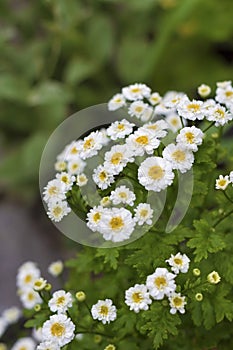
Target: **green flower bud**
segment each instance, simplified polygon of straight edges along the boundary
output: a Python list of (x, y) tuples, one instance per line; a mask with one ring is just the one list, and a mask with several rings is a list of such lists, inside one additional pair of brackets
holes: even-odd
[(198, 293), (195, 295), (195, 299), (200, 302), (201, 301), (203, 300), (203, 294), (202, 293)]
[(86, 297), (86, 294), (82, 291), (80, 291), (75, 294), (77, 295), (75, 295), (78, 301), (81, 302), (85, 301)]

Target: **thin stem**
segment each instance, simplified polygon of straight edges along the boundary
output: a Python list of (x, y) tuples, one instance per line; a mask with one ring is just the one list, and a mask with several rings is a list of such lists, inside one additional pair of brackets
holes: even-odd
[(229, 200), (233, 205), (233, 201), (226, 192), (227, 191), (223, 191), (224, 196), (228, 199), (226, 200)]
[(92, 318), (91, 308), (90, 310), (90, 308), (86, 301), (83, 302), (86, 307), (88, 310)]
[(214, 126), (215, 122), (214, 121), (210, 124), (209, 125), (209, 126), (203, 130), (203, 134), (204, 133), (208, 130), (213, 126)]
[(213, 226), (214, 228), (219, 224), (226, 218), (232, 214), (233, 212), (233, 208), (231, 211), (227, 213), (218, 220)]
[(96, 331), (82, 330), (76, 330), (76, 333), (88, 334), (92, 334), (99, 335), (103, 336), (107, 338), (114, 338), (112, 337), (114, 336), (110, 335), (100, 332)]

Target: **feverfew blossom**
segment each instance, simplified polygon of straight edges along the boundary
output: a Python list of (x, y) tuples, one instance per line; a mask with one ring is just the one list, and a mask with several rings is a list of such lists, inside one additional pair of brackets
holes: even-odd
[(56, 178), (63, 183), (64, 183), (64, 188), (65, 186), (64, 190), (66, 191), (69, 191), (72, 187), (75, 180), (75, 176), (73, 176), (65, 172), (61, 172), (61, 173), (56, 174)]
[(9, 308), (8, 308), (3, 311), (2, 316), (8, 325), (9, 324), (13, 324), (17, 322), (20, 318), (22, 314), (22, 312), (18, 307), (14, 306), (13, 306)]
[(192, 166), (194, 161), (194, 156), (192, 152), (187, 149), (182, 146), (184, 145), (176, 144), (170, 144), (166, 147), (165, 147), (162, 154), (164, 159), (170, 162), (172, 169), (176, 169), (180, 171), (182, 173), (184, 173), (191, 169)]
[(168, 296), (173, 292), (175, 291), (176, 287), (175, 281), (174, 280), (176, 276), (176, 275), (171, 273), (165, 268), (156, 268), (155, 272), (151, 275), (148, 276), (146, 281), (146, 285), (148, 289), (150, 294), (155, 300), (159, 300), (163, 299), (165, 295)]
[(85, 168), (86, 164), (80, 157), (76, 157), (75, 159), (72, 159), (68, 162), (67, 167), (67, 172), (71, 175), (77, 175), (83, 172)]
[(103, 324), (110, 323), (110, 322), (115, 320), (117, 316), (116, 309), (116, 308), (113, 304), (111, 299), (106, 299), (104, 300), (100, 300), (96, 303), (98, 304), (93, 305), (91, 309), (91, 313), (94, 320), (98, 320), (102, 322)]
[(213, 271), (209, 274), (208, 273), (207, 280), (208, 282), (212, 284), (218, 284), (220, 282), (221, 278), (218, 273), (219, 272)]
[(180, 144), (187, 149), (191, 151), (195, 152), (198, 150), (198, 146), (202, 144), (202, 142), (204, 135), (201, 129), (198, 128), (194, 126), (190, 127), (186, 127), (180, 130), (180, 131), (176, 139), (177, 143)]
[(149, 101), (153, 106), (157, 104), (161, 101), (162, 98), (158, 92), (153, 92), (148, 99)]
[(60, 346), (52, 341), (44, 341), (46, 342), (42, 342), (37, 346), (36, 350), (60, 350)]
[(153, 108), (148, 105), (149, 104), (142, 102), (144, 101), (136, 101), (132, 103), (131, 104), (129, 107), (128, 112), (131, 117), (135, 117), (141, 120), (146, 122), (147, 121), (150, 119), (151, 119), (153, 112)]
[(65, 194), (66, 190), (66, 187), (64, 183), (57, 179), (55, 179), (50, 181), (49, 181), (47, 185), (44, 189), (43, 194), (44, 195), (43, 198), (46, 203), (48, 203), (52, 200), (62, 200), (66, 198)]
[(85, 160), (85, 159), (93, 157), (95, 155), (97, 155), (98, 151), (102, 148), (103, 144), (103, 135), (101, 131), (93, 131), (81, 141), (80, 154), (80, 158)]
[(80, 173), (82, 174), (77, 175), (76, 180), (76, 184), (80, 187), (82, 187), (86, 185), (88, 181), (88, 180), (87, 176), (83, 173)]
[(130, 190), (130, 189), (123, 185), (116, 188), (115, 191), (112, 191), (110, 197), (110, 199), (114, 205), (117, 205), (121, 203), (123, 204), (127, 204), (131, 206), (133, 206), (134, 202), (136, 198), (135, 194), (131, 191)]
[(144, 98), (149, 98), (151, 93), (151, 89), (147, 86), (144, 84), (138, 83), (134, 83), (136, 84), (133, 84), (123, 88), (122, 91), (123, 96), (127, 99), (131, 101), (140, 100)]
[(134, 124), (129, 122), (125, 119), (124, 119), (120, 121), (116, 121), (110, 125), (107, 129), (107, 134), (112, 140), (116, 140), (120, 138), (125, 138), (125, 136), (131, 134), (133, 130)]
[(26, 288), (28, 289), (20, 290), (19, 291), (19, 296), (24, 308), (28, 309), (32, 309), (36, 306), (35, 305), (43, 303), (41, 298), (37, 292), (30, 288)]
[(180, 273), (179, 272), (183, 273), (187, 273), (188, 272), (190, 259), (188, 258), (186, 254), (183, 254), (183, 256), (180, 252), (175, 255), (171, 254), (171, 257), (167, 260), (165, 261), (171, 266), (171, 270), (176, 274)]
[(101, 206), (94, 206), (89, 212), (87, 215), (87, 225), (91, 230), (95, 232), (95, 231), (99, 230), (99, 228), (102, 217), (103, 214), (106, 209)]
[(183, 92), (172, 91), (168, 91), (164, 96), (162, 100), (162, 102), (167, 109), (170, 110), (170, 111), (175, 109), (184, 98), (188, 98), (187, 97)]
[(141, 285), (137, 284), (135, 286), (128, 289), (125, 293), (125, 302), (130, 308), (130, 310), (132, 310), (137, 313), (141, 310), (148, 310), (149, 306), (152, 302), (146, 286), (142, 284)]
[(212, 108), (210, 109), (208, 114), (206, 116), (207, 120), (216, 122), (215, 123), (215, 126), (222, 126), (224, 125), (233, 119), (233, 114), (226, 110), (226, 108), (218, 104), (217, 104)]
[(33, 287), (35, 291), (40, 291), (44, 289), (47, 283), (47, 279), (46, 281), (45, 279), (41, 277), (37, 279), (36, 279), (34, 283), (34, 286)]
[(60, 161), (67, 161), (74, 160), (78, 158), (79, 158), (80, 148), (81, 144), (80, 140), (76, 141), (73, 141), (69, 144), (65, 146), (64, 150), (57, 156), (57, 160)]
[(217, 101), (220, 103), (224, 104), (228, 107), (231, 108), (229, 107), (233, 106), (233, 89), (231, 81), (227, 81), (225, 82), (221, 82), (217, 83), (216, 97), (216, 101)]
[(111, 147), (110, 151), (109, 151), (105, 153), (105, 160), (104, 165), (105, 169), (106, 169), (114, 175), (116, 175), (120, 173), (127, 164), (129, 162), (133, 162), (133, 160), (134, 160), (132, 151), (127, 148), (125, 144), (123, 145), (115, 145)]
[(60, 290), (55, 292), (54, 292), (51, 299), (49, 300), (48, 305), (50, 309), (52, 312), (65, 313), (68, 309), (68, 308), (72, 307), (73, 300), (70, 292), (65, 292), (64, 290)]
[(71, 320), (70, 318), (63, 314), (57, 314), (59, 315), (54, 315), (50, 316), (50, 319), (45, 322), (42, 327), (42, 333), (43, 341), (50, 341), (60, 346), (61, 347), (71, 342), (74, 337), (75, 326)]
[(126, 105), (126, 101), (123, 95), (118, 93), (119, 94), (114, 95), (110, 101), (108, 103), (108, 110), (110, 111), (114, 111)]
[[(103, 190), (108, 188), (114, 181), (114, 177), (111, 171), (111, 168), (109, 172), (109, 167), (101, 165), (99, 165), (95, 170), (94, 168), (93, 176), (92, 176), (94, 181), (99, 188)], [(118, 161), (116, 158), (116, 162)], [(119, 161), (120, 163), (120, 160)]]
[(23, 289), (28, 288), (33, 288), (35, 280), (39, 278), (40, 276), (40, 271), (37, 267), (35, 263), (29, 261), (23, 264), (22, 264), (18, 270), (18, 273), (16, 279), (17, 283), (17, 287), (23, 290)]
[(216, 187), (216, 189), (225, 190), (229, 184), (230, 182), (229, 177), (227, 174), (226, 176), (220, 175), (218, 179), (216, 179), (215, 189)]
[(11, 349), (12, 350), (35, 350), (36, 346), (36, 344), (34, 340), (32, 338), (28, 337), (23, 337), (16, 341), (16, 342)]
[(136, 156), (142, 156), (145, 154), (143, 153), (152, 154), (155, 148), (156, 150), (160, 144), (160, 142), (153, 130), (148, 129), (144, 128), (139, 128), (135, 133), (130, 135), (126, 140), (126, 144), (132, 153)]
[(62, 201), (60, 200), (58, 201), (50, 201), (48, 204), (48, 209), (47, 214), (49, 218), (53, 221), (58, 222), (60, 222), (63, 217), (67, 215), (71, 212), (71, 210), (66, 201)]
[(153, 212), (154, 212), (149, 203), (141, 203), (133, 210), (135, 211), (134, 220), (137, 224), (141, 226), (141, 225), (146, 224), (150, 225), (152, 224)]
[(182, 128), (181, 118), (177, 113), (173, 112), (171, 113), (170, 113), (165, 117), (165, 121), (166, 121), (169, 127), (174, 133), (178, 131), (178, 130)]
[(183, 314), (185, 313), (185, 308), (184, 308), (186, 304), (185, 297), (186, 296), (181, 296), (181, 294), (179, 293), (173, 293), (168, 297), (170, 304), (170, 308), (171, 306), (170, 313), (172, 314), (176, 314), (178, 310), (181, 314)]
[(63, 262), (60, 260), (59, 260), (52, 262), (48, 267), (48, 271), (53, 277), (57, 277), (58, 276), (63, 272), (64, 266)]
[(184, 97), (180, 102), (177, 107), (178, 114), (182, 117), (189, 120), (197, 120), (195, 119), (202, 120), (204, 117), (204, 115), (202, 107), (203, 106), (203, 102), (198, 100), (194, 100), (190, 101), (187, 97)]
[(147, 190), (151, 190), (157, 192), (159, 192), (167, 187), (172, 184), (174, 177), (174, 173), (172, 172), (172, 168), (170, 162), (160, 157), (149, 157), (142, 162), (138, 170), (138, 179), (141, 185), (143, 185)]

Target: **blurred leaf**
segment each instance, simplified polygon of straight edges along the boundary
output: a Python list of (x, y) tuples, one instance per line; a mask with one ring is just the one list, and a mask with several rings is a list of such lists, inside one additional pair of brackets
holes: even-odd
[(68, 84), (73, 85), (79, 83), (84, 80), (92, 76), (96, 69), (96, 66), (94, 62), (87, 59), (85, 59), (81, 57), (73, 57), (75, 58), (71, 59), (66, 68), (65, 73), (65, 80)]

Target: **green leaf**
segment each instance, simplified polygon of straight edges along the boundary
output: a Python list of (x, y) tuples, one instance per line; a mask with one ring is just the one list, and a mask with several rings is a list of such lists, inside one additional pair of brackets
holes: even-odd
[(206, 329), (208, 330), (212, 328), (215, 324), (215, 317), (213, 305), (212, 305), (210, 300), (207, 298), (206, 298), (201, 302), (203, 313), (203, 323)]
[(96, 257), (104, 257), (104, 264), (106, 264), (110, 266), (113, 270), (116, 270), (118, 266), (118, 264), (119, 250), (116, 248), (112, 248), (104, 249), (98, 248), (100, 249), (97, 249)]

